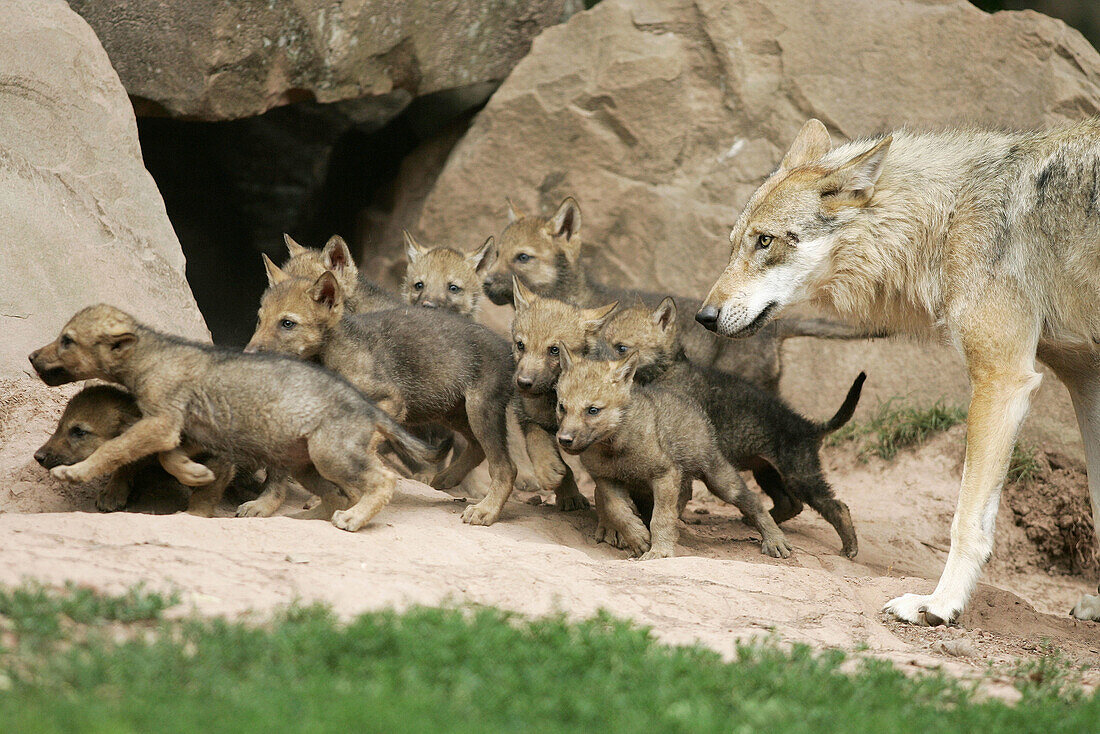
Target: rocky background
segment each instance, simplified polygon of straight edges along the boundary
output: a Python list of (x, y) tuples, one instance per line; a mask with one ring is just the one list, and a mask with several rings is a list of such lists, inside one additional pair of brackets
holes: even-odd
[[(0, 175), (5, 181), (0, 203), (2, 378), (30, 391), (22, 359), (81, 304), (104, 299), (122, 303), (163, 327), (201, 337), (232, 345), (247, 340), (264, 280), (258, 253), (282, 259), (282, 232), (314, 245), (336, 232), (352, 242), (367, 272), (395, 284), (403, 272), (399, 230), (406, 226), (426, 242), (472, 248), (503, 227), (505, 195), (529, 210), (549, 211), (567, 194), (579, 198), (591, 265), (604, 279), (687, 295), (702, 296), (726, 260), (725, 235), (744, 201), (774, 165), (805, 118), (819, 117), (838, 141), (900, 125), (1042, 127), (1100, 111), (1100, 56), (1077, 30), (1034, 11), (988, 13), (965, 0), (331, 0), (7, 0), (0, 9)], [(968, 388), (957, 355), (935, 344), (790, 341), (785, 348), (784, 395), (808, 415), (831, 414), (858, 369), (871, 375), (861, 412), (892, 396), (965, 402)], [(1080, 450), (1065, 390), (1051, 376), (1038, 393), (1029, 432)], [(1097, 15), (1094, 2), (1034, 1), (1094, 32)], [(1022, 5), (1012, 0), (980, 0), (987, 11)], [(487, 321), (501, 327), (510, 312), (488, 308)]]

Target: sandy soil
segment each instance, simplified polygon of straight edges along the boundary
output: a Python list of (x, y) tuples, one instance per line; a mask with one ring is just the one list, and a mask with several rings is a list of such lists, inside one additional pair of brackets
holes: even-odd
[[(905, 666), (942, 667), (960, 674), (982, 674), (989, 665), (1037, 655), (1048, 642), (1073, 661), (1100, 663), (1100, 624), (1078, 622), (1066, 614), (1079, 595), (1096, 587), (1096, 569), (1084, 571), (1041, 551), (1006, 500), (1001, 507), (996, 554), (958, 629), (913, 628), (888, 620), (878, 611), (886, 600), (903, 592), (929, 592), (942, 567), (962, 458), (963, 429), (957, 428), (892, 461), (861, 463), (850, 446), (826, 449), (826, 471), (841, 497), (850, 504), (860, 537), (860, 555), (852, 562), (838, 555), (839, 542), (832, 528), (809, 510), (784, 526), (796, 549), (791, 559), (775, 560), (760, 555), (755, 533), (740, 521), (737, 511), (700, 491), (686, 511), (677, 558), (642, 563), (592, 539), (596, 519), (592, 512), (561, 514), (536, 495), (517, 493), (498, 525), (474, 529), (460, 523), (462, 500), (405, 480), (392, 504), (366, 529), (351, 535), (321, 521), (231, 518), (233, 496), (214, 520), (173, 513), (185, 504), (183, 489), (155, 485), (136, 496), (130, 512), (96, 514), (92, 500), (99, 484), (77, 487), (57, 485), (29, 457), (42, 437), (15, 440), (27, 421), (51, 420), (51, 406), (39, 404), (32, 415), (9, 414), (0, 435), (0, 467), (11, 479), (0, 491), (0, 584), (33, 577), (53, 584), (71, 580), (107, 591), (120, 591), (135, 583), (180, 591), (185, 609), (207, 614), (261, 613), (294, 600), (325, 600), (343, 615), (380, 607), (447, 602), (490, 604), (530, 614), (560, 611), (584, 617), (602, 608), (653, 627), (662, 638), (676, 642), (697, 640), (729, 655), (736, 640), (758, 635), (879, 655)], [(305, 495), (288, 502), (287, 511), (300, 507)], [(1086, 496), (1082, 474), (1074, 491)]]

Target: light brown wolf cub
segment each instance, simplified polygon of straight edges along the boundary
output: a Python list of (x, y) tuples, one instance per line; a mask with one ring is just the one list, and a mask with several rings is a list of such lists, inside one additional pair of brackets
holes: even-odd
[(406, 248), (407, 268), (401, 291), (402, 298), (410, 305), (431, 308), (439, 308), (475, 319), (479, 310), (482, 293), (480, 268), (487, 250), (493, 243), (492, 236), (478, 249), (471, 253), (464, 253), (449, 247), (441, 246), (430, 248), (420, 245), (407, 229), (403, 231)]
[[(353, 259), (348, 246), (344, 239), (338, 235), (332, 236), (322, 249), (318, 250), (305, 247), (299, 244), (288, 235), (283, 235), (290, 256), (281, 269), (288, 277), (300, 277), (314, 280), (327, 270), (334, 273), (346, 296), (346, 308), (349, 313), (359, 313), (396, 307), (401, 301), (396, 295), (370, 280), (360, 273)], [(264, 255), (265, 267), (271, 261)]]
[[(489, 299), (498, 306), (512, 303), (512, 277), (516, 277), (538, 295), (586, 307), (596, 307), (614, 301), (628, 306), (639, 302), (654, 308), (665, 295), (636, 290), (608, 287), (591, 279), (582, 260), (581, 211), (576, 201), (570, 197), (565, 199), (552, 217), (526, 216), (509, 201), (509, 223), (497, 243), (491, 246), (482, 263), (483, 286)], [(862, 337), (864, 332), (818, 319), (784, 319), (750, 339), (733, 346), (694, 325), (693, 315), (701, 303), (696, 299), (676, 297), (685, 306), (679, 317), (685, 352), (690, 360), (704, 366), (715, 366), (753, 381), (774, 393), (778, 390), (781, 367), (779, 347), (783, 339), (795, 336), (813, 336), (835, 338)]]
[[(596, 504), (602, 526), (618, 536), (617, 541), (645, 559), (672, 557), (679, 532), (678, 519), (691, 494), (692, 480), (701, 479), (712, 493), (737, 506), (762, 534), (762, 553), (776, 557), (789, 557), (791, 549), (781, 530), (718, 449), (713, 428), (702, 407), (684, 392), (655, 385), (639, 386), (632, 382), (639, 358), (635, 353), (618, 360), (598, 361), (572, 355), (566, 346), (559, 345), (564, 370), (557, 383), (559, 428), (556, 439), (565, 452), (580, 455), (583, 465), (596, 482)], [(635, 506), (641, 511), (643, 519), (635, 515)], [(648, 530), (643, 520), (649, 514)]]
[[(267, 467), (271, 471), (287, 472), (323, 501), (308, 517), (331, 518), (336, 526), (351, 530), (362, 526), (389, 502), (397, 478), (372, 451), (379, 434), (394, 443), (401, 443), (410, 454), (431, 458), (431, 449), (413, 437), (347, 381), (314, 364), (288, 357), (241, 353), (162, 334), (143, 325), (119, 309), (103, 304), (82, 309), (64, 326), (58, 339), (29, 355), (31, 363), (44, 382), (53, 386), (84, 379), (101, 379), (127, 387), (143, 416), (118, 436), (103, 443), (89, 457), (70, 466), (55, 466), (50, 473), (61, 481), (84, 482), (155, 453), (169, 451), (180, 446), (183, 434), (196, 446), (241, 466)], [(342, 509), (354, 502), (351, 513)]]
[(462, 518), (470, 524), (487, 525), (496, 521), (513, 487), (516, 470), (506, 444), (506, 412), (512, 397), (511, 360), (507, 343), (496, 334), (466, 318), (442, 311), (408, 307), (344, 316), (344, 294), (333, 272), (325, 272), (315, 280), (290, 278), (269, 263), (273, 284), (262, 296), (257, 329), (245, 351), (273, 351), (315, 361), (345, 377), (398, 421), (407, 425), (442, 424), (462, 434), (467, 444), (458, 456), (429, 482), (438, 490), (454, 487), (486, 458), (492, 485), (483, 501), (466, 508)]
[[(93, 385), (83, 389), (70, 399), (53, 434), (34, 454), (35, 460), (46, 469), (80, 462), (87, 458), (104, 443), (120, 435), (142, 417), (130, 393), (112, 385)], [(200, 457), (204, 463), (195, 463), (180, 449), (157, 455), (163, 466), (181, 479), (181, 484), (194, 487), (189, 500), (187, 513), (211, 518), (226, 488), (235, 476), (235, 467), (229, 462), (210, 456)], [(135, 475), (141, 469), (152, 465), (152, 456), (116, 469), (96, 500), (96, 507), (102, 511), (109, 512), (121, 509), (127, 504)]]
[(751, 470), (759, 486), (773, 499), (772, 517), (779, 524), (801, 513), (804, 501), (816, 510), (834, 527), (842, 541), (844, 555), (852, 559), (858, 552), (857, 537), (847, 505), (836, 498), (820, 466), (819, 453), (822, 437), (846, 424), (857, 406), (866, 374), (860, 373), (835, 416), (824, 424), (810, 421), (795, 412), (778, 397), (735, 375), (694, 365), (685, 358), (677, 335), (676, 304), (668, 297), (654, 310), (639, 306), (616, 311), (602, 327), (588, 351), (606, 358), (620, 358), (631, 351), (638, 355), (637, 382), (686, 391), (703, 407), (712, 423), (720, 451), (730, 463), (740, 470)]

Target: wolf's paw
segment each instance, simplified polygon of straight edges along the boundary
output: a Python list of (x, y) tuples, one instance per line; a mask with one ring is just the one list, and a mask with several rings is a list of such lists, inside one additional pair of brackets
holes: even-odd
[(238, 506), (236, 513), (236, 517), (269, 517), (274, 511), (269, 504), (259, 499), (255, 500), (247, 501)]
[(906, 594), (890, 601), (883, 607), (883, 611), (904, 622), (920, 625), (937, 626), (948, 624), (952, 624), (961, 612), (961, 606), (956, 607), (939, 600), (933, 595)]
[(639, 560), (642, 561), (652, 560), (662, 558), (669, 558), (674, 557), (674, 550), (670, 548), (666, 549), (651, 548), (650, 550), (640, 555)]
[(650, 550), (650, 537), (648, 529), (639, 522), (637, 528), (632, 526), (622, 529), (601, 523), (597, 526), (596, 535), (597, 542), (605, 542), (617, 548), (630, 551), (633, 556), (640, 556)]
[(356, 514), (349, 510), (339, 510), (332, 514), (331, 522), (338, 528), (350, 532), (357, 532), (364, 524), (360, 518)]
[(589, 501), (574, 487), (571, 492), (564, 492), (559, 489), (555, 497), (555, 505), (558, 510), (565, 512), (588, 509), (590, 505)]
[(215, 480), (215, 473), (203, 464), (192, 461), (176, 466), (174, 475), (178, 481), (182, 484), (193, 487), (205, 486), (211, 483)]
[(513, 485), (515, 490), (526, 492), (541, 492), (542, 486), (533, 474), (522, 472), (517, 475)]
[(50, 471), (51, 476), (58, 480), (65, 482), (80, 483), (88, 481), (91, 477), (86, 470), (86, 462), (81, 462), (70, 465), (62, 465), (54, 467)]
[(98, 510), (105, 512), (113, 512), (124, 508), (128, 500), (129, 486), (109, 483), (97, 497), (95, 503)]
[(1100, 622), (1100, 592), (1096, 595), (1084, 595), (1073, 608), (1069, 613), (1075, 618), (1086, 621), (1093, 621)]
[(463, 522), (471, 525), (477, 525), (486, 526), (491, 525), (498, 520), (501, 510), (498, 508), (487, 506), (485, 500), (481, 502), (467, 507), (462, 514), (462, 518)]
[(210, 518), (214, 516), (216, 507), (215, 504), (208, 501), (203, 502), (189, 503), (186, 513), (197, 517)]
[(769, 537), (767, 536), (763, 537), (761, 543), (761, 553), (774, 558), (788, 558), (791, 554), (792, 548), (789, 542), (781, 532), (779, 535)]
[(463, 477), (456, 477), (453, 472), (445, 470), (434, 475), (428, 483), (432, 488), (443, 491), (451, 489), (458, 485), (461, 481)]

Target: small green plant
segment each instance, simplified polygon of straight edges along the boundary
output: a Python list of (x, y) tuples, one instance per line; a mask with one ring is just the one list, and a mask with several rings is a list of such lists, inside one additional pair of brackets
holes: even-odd
[(933, 434), (945, 431), (966, 421), (967, 412), (964, 407), (939, 401), (928, 407), (919, 407), (891, 399), (881, 404), (869, 420), (858, 423), (850, 423), (834, 433), (827, 440), (828, 445), (838, 445), (847, 441), (857, 441), (859, 445), (859, 456), (863, 461), (873, 456), (888, 460), (894, 458), (901, 449), (920, 444)]
[(1023, 442), (1017, 442), (1013, 449), (1006, 478), (1007, 482), (1026, 484), (1038, 477), (1042, 470), (1042, 465), (1038, 457), (1038, 450), (1033, 446)]

